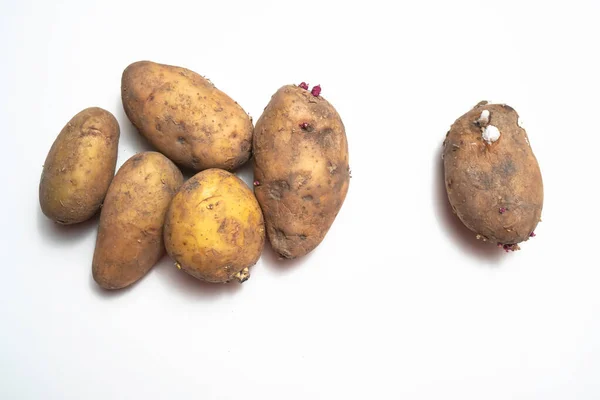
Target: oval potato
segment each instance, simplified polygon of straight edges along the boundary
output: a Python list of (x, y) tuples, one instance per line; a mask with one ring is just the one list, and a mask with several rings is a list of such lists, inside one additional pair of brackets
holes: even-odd
[(445, 184), (449, 200), (453, 210), (467, 228), (476, 233), (478, 238), (498, 244), (506, 250), (518, 250), (518, 243), (528, 240), (540, 220), (543, 203), (543, 183), (539, 166), (530, 145), (526, 131), (521, 126), (519, 116), (514, 109), (506, 105), (482, 102), (462, 116), (452, 125), (444, 143), (443, 160), (445, 175)]
[(39, 202), (43, 213), (49, 218), (60, 224), (72, 224), (82, 222), (92, 217), (100, 208), (115, 172), (120, 131), (118, 122), (110, 112), (100, 108), (92, 107), (79, 112), (65, 125), (55, 140), (45, 160), (39, 186)]
[(149, 140), (151, 144), (177, 164), (198, 171), (208, 168), (218, 168), (232, 170), (243, 164), (250, 158), (253, 127), (251, 119), (245, 111), (227, 95), (218, 89), (208, 80), (196, 73), (187, 69), (145, 61), (130, 64), (123, 72), (121, 89), (123, 106), (128, 117), (141, 134)]
[(177, 267), (200, 280), (216, 283), (226, 283), (234, 278), (243, 283), (249, 276), (249, 267), (257, 262), (264, 246), (265, 234), (263, 215), (252, 192), (243, 181), (227, 171), (216, 169), (208, 169), (197, 174), (186, 182), (174, 198), (167, 214), (164, 233), (167, 252), (176, 262)]
[(93, 278), (104, 289), (117, 289), (126, 287), (141, 279), (164, 254), (163, 229), (166, 211), (172, 198), (184, 181), (180, 170), (168, 159), (158, 152), (146, 152), (134, 155), (122, 165), (110, 186), (102, 209), (92, 267)]
[(264, 213), (269, 240), (274, 250), (285, 258), (295, 258), (307, 254), (320, 244), (334, 221), (345, 199), (348, 190), (350, 177), (348, 145), (343, 122), (334, 107), (321, 96), (315, 96), (303, 88), (290, 85), (281, 88), (275, 93), (256, 124), (253, 144), (255, 161), (254, 175), (256, 180), (255, 193)]

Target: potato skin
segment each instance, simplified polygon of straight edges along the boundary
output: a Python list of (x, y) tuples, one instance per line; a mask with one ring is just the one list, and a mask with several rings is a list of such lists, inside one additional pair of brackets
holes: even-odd
[(183, 182), (183, 176), (175, 164), (158, 152), (143, 152), (132, 157), (122, 165), (110, 186), (101, 212), (98, 233), (92, 266), (93, 277), (100, 286), (106, 289), (117, 289), (126, 287), (141, 279), (164, 254), (163, 231), (165, 216), (170, 202)]
[(184, 183), (170, 205), (165, 224), (164, 236), (167, 252), (176, 262), (178, 267), (196, 278), (213, 283), (225, 283), (235, 278), (242, 282), (249, 277), (248, 268), (257, 262), (264, 246), (265, 234), (263, 215), (253, 194), (246, 184), (234, 175), (226, 171), (218, 169), (208, 169), (197, 174)]
[(321, 96), (315, 97), (308, 91), (292, 85), (281, 87), (275, 94), (256, 124), (253, 144), (255, 161), (254, 173), (256, 181), (255, 193), (265, 216), (268, 237), (274, 250), (283, 257), (291, 259), (305, 255), (319, 245), (330, 228), (344, 201), (348, 190), (350, 177), (348, 145), (343, 123), (335, 108)]
[(60, 224), (73, 224), (82, 222), (92, 217), (100, 208), (115, 172), (120, 131), (117, 119), (109, 112), (96, 106), (83, 110), (74, 116), (63, 128), (53, 143), (45, 161), (39, 185), (39, 201), (42, 212), (49, 218)]
[[(449, 201), (455, 213), (465, 225), (482, 239), (496, 243), (511, 245), (528, 240), (540, 220), (543, 203), (543, 184), (539, 165), (530, 146), (526, 131), (519, 124), (519, 117), (516, 111), (507, 105), (481, 103), (458, 119), (452, 126), (444, 142), (443, 160), (445, 175), (445, 184)], [(489, 144), (482, 137), (482, 126), (493, 125), (500, 131), (499, 139)], [(489, 123), (477, 123), (484, 110), (489, 111)]]
[(220, 168), (232, 171), (250, 159), (253, 127), (251, 119), (245, 111), (227, 95), (218, 89), (208, 80), (196, 73), (187, 69), (145, 61), (140, 61), (130, 65), (123, 71), (121, 89), (123, 106), (128, 117), (141, 134), (149, 140), (157, 149), (179, 165), (198, 171), (208, 168)]

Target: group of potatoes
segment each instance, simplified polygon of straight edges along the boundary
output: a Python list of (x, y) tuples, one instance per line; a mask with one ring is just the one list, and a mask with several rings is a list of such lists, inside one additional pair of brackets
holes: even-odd
[[(257, 262), (262, 252), (266, 235), (275, 251), (283, 258), (301, 257), (318, 246), (330, 228), (346, 197), (350, 178), (348, 146), (344, 125), (335, 108), (320, 95), (321, 89), (317, 84), (311, 91), (306, 83), (283, 86), (274, 94), (254, 127), (251, 118), (239, 105), (205, 78), (187, 69), (145, 61), (130, 64), (122, 74), (121, 95), (126, 114), (136, 128), (160, 152), (142, 152), (128, 159), (115, 175), (120, 128), (112, 114), (100, 108), (88, 108), (73, 117), (61, 131), (50, 150), (43, 169), (39, 190), (41, 210), (59, 224), (73, 224), (88, 220), (101, 208), (100, 220), (92, 268), (94, 280), (103, 288), (116, 289), (128, 286), (142, 278), (161, 257), (165, 249), (178, 268), (201, 280), (217, 283), (248, 280), (250, 267)], [(543, 197), (542, 177), (526, 133), (515, 110), (506, 105), (482, 102), (454, 122), (444, 141), (443, 159), (446, 191), (453, 211), (478, 239), (495, 243), (506, 251), (519, 250), (518, 244), (532, 237), (541, 216)], [(254, 156), (254, 192), (231, 172), (248, 161)], [(194, 171), (195, 175), (185, 182), (178, 166)]]
[[(138, 153), (125, 162), (115, 175), (120, 128), (112, 113), (100, 108), (88, 108), (75, 115), (60, 132), (47, 155), (39, 187), (40, 206), (45, 215), (59, 224), (75, 224), (89, 219), (101, 209), (92, 269), (94, 279), (102, 288), (115, 289), (127, 287), (142, 278), (161, 258), (165, 249), (178, 268), (201, 280), (216, 283), (248, 280), (250, 267), (257, 262), (263, 250), (266, 235), (275, 251), (282, 257), (291, 259), (305, 255), (319, 245), (330, 228), (346, 197), (350, 176), (347, 140), (343, 123), (333, 106), (320, 95), (320, 85), (309, 89), (307, 84), (282, 86), (273, 96), (255, 126), (244, 109), (205, 78), (188, 69), (145, 61), (130, 64), (122, 74), (121, 95), (125, 114), (138, 130), (158, 151)], [(231, 172), (248, 161), (254, 156), (254, 192)], [(185, 182), (180, 167), (192, 170), (195, 174)]]

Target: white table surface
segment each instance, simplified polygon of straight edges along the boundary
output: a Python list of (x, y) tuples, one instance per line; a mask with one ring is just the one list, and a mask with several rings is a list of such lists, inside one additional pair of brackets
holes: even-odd
[[(600, 264), (597, 256), (600, 82), (598, 1), (423, 1), (419, 2), (283, 1), (73, 1), (51, 2), (13, 0), (0, 4), (0, 114), (3, 153), (0, 163), (3, 257), (0, 278), (0, 399), (463, 399), (600, 399)], [(120, 100), (120, 74), (129, 63), (145, 59), (187, 67), (210, 78), (257, 119), (272, 95), (281, 85), (305, 81), (323, 86), (322, 95), (335, 105), (345, 122), (350, 148), (352, 179), (345, 204), (323, 244), (310, 255), (293, 262), (279, 262), (268, 247), (244, 285), (209, 286), (184, 275), (166, 257), (132, 289), (107, 294), (96, 286), (90, 272), (98, 219), (69, 228), (56, 227), (40, 213), (37, 186), (48, 149), (65, 123), (82, 108), (99, 105), (115, 114), (122, 128), (118, 164), (148, 147), (126, 118)], [(452, 122), (482, 99), (510, 104), (521, 114), (543, 173), (545, 196), (543, 218), (535, 238), (510, 255), (476, 241), (448, 211), (441, 175), (441, 143)], [(239, 173), (250, 183), (252, 170), (246, 167)]]

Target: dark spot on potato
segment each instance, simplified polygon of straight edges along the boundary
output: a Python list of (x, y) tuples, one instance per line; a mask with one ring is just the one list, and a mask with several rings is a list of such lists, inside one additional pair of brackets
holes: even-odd
[(468, 174), (472, 182), (474, 187), (481, 190), (490, 190), (492, 187), (492, 179), (489, 173), (482, 171), (469, 171)]
[(143, 155), (137, 155), (132, 158), (132, 163), (135, 168), (139, 163), (143, 161)]
[(162, 129), (160, 123), (156, 123), (155, 127), (158, 132), (162, 132)]
[(328, 169), (331, 175), (334, 175), (337, 171), (337, 165), (333, 163), (330, 161), (328, 161)]
[(331, 128), (325, 128), (321, 130), (320, 130), (316, 136), (317, 143), (323, 148), (327, 149), (333, 146), (333, 143), (332, 136), (334, 132)]
[(511, 158), (505, 158), (500, 165), (500, 170), (502, 175), (506, 177), (512, 176), (516, 172), (516, 168)]
[(179, 136), (177, 140), (177, 141), (179, 144), (183, 144), (187, 141), (186, 140), (183, 136)]
[(311, 195), (306, 195), (302, 197), (302, 200), (307, 201), (311, 201), (313, 200), (313, 196)]
[(230, 134), (230, 137), (234, 139), (237, 138), (238, 135), (237, 132), (234, 132)]
[(200, 186), (200, 183), (196, 180), (189, 180), (185, 185), (184, 189), (188, 192), (190, 192), (196, 189)]
[(221, 223), (217, 231), (219, 233), (223, 233), (225, 230), (227, 223), (227, 218), (225, 218)]
[(247, 152), (250, 150), (251, 146), (251, 144), (249, 140), (243, 140), (240, 147), (242, 152)]
[[(94, 136), (98, 136), (102, 135), (102, 132), (94, 127), (91, 127), (81, 131), (79, 137)], [(92, 146), (87, 146), (90, 147)]]
[(284, 180), (278, 180), (280, 181), (275, 181), (269, 184), (269, 193), (270, 197), (276, 200), (281, 200), (285, 191), (289, 191), (290, 187), (288, 182)]
[(306, 240), (307, 236), (303, 234), (300, 234), (299, 237), (301, 240)]
[(200, 164), (200, 162), (199, 158), (195, 157), (192, 157), (192, 161), (191, 159), (192, 164), (196, 166), (196, 165)]
[(284, 240), (287, 236), (283, 230), (279, 228), (275, 228), (273, 232), (274, 232), (274, 237), (279, 241)]

